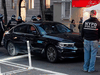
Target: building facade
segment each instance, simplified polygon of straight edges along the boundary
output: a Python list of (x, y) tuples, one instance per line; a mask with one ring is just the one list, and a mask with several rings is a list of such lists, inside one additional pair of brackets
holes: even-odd
[[(31, 18), (34, 14), (36, 16), (40, 14), (41, 16), (40, 4), (40, 0), (6, 0), (7, 13), (7, 17), (9, 21), (10, 20), (12, 15), (14, 15), (12, 14), (16, 15), (17, 18), (20, 14), (22, 18), (25, 22), (25, 19), (27, 21), (31, 20)], [(51, 8), (49, 7), (53, 5), (53, 1), (61, 1), (59, 0), (44, 0), (45, 4), (44, 2), (46, 8)], [(5, 13), (3, 11), (2, 4), (2, 0), (0, 0), (0, 14), (1, 14)]]
[[(46, 10), (50, 13), (48, 13), (47, 12), (46, 18), (47, 16), (50, 18), (52, 17), (48, 16), (48, 14), (50, 15), (52, 12), (52, 16), (54, 22), (55, 21), (63, 23), (68, 26), (69, 26), (72, 19), (74, 19), (76, 24), (76, 32), (78, 32), (78, 24), (81, 16), (82, 18), (83, 16), (83, 9), (85, 8), (81, 7), (72, 7), (72, 0), (44, 0), (44, 2), (45, 6), (44, 4), (45, 9), (49, 9), (51, 11)], [(9, 21), (10, 20), (12, 15), (14, 15), (12, 14), (16, 15), (16, 20), (18, 16), (21, 15), (22, 19), (25, 21), (30, 21), (32, 16), (34, 15), (36, 16), (40, 14), (41, 16), (40, 4), (40, 0), (6, 0), (7, 13), (7, 17)], [(3, 0), (0, 0), (0, 14), (3, 14), (2, 2), (1, 1)]]
[[(74, 19), (75, 21), (76, 27), (75, 28), (75, 32), (79, 32), (79, 29), (78, 29), (80, 18), (83, 17), (83, 12), (84, 14), (83, 10), (89, 7), (96, 5), (100, 3), (100, 0), (62, 0), (58, 1), (54, 1), (53, 4), (53, 13), (54, 11), (53, 15), (53, 19), (54, 21), (58, 21), (63, 23), (69, 27), (70, 27), (71, 20)], [(85, 16), (87, 16), (86, 14)]]
[(72, 0), (63, 0), (59, 1), (54, 1), (54, 5), (53, 3), (54, 7), (54, 10), (53, 8), (54, 13), (54, 17), (53, 15), (54, 21), (58, 21), (62, 23), (63, 23), (69, 27), (70, 27), (71, 20), (74, 19), (75, 21), (76, 27), (75, 28), (75, 32), (79, 32), (78, 25), (79, 25), (80, 17), (83, 17), (83, 10), (87, 7), (83, 8), (85, 7), (72, 7)]
[[(21, 15), (23, 20), (25, 21), (25, 20), (30, 20), (33, 15), (37, 15), (40, 14), (40, 4), (39, 4), (40, 3), (39, 0), (22, 0), (22, 1), (21, 0), (6, 0), (6, 7), (7, 7), (7, 18), (8, 18), (8, 20), (11, 19), (11, 17), (13, 14), (16, 15), (17, 18), (19, 16), (19, 14)], [(3, 14), (3, 8), (2, 8), (2, 3), (1, 0), (0, 0), (0, 14)], [(22, 2), (20, 3), (20, 1)], [(21, 9), (19, 10), (19, 9)], [(21, 5), (21, 6), (20, 5)], [(20, 11), (21, 10), (21, 11)]]

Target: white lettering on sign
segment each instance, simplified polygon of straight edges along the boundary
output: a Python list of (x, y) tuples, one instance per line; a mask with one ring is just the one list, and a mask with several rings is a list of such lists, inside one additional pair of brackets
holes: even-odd
[(89, 28), (96, 29), (97, 25), (97, 23), (89, 22), (85, 22), (85, 28)]

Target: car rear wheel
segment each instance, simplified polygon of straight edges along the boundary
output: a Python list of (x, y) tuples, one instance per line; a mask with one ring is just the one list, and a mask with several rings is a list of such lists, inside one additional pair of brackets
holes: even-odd
[(48, 61), (53, 63), (56, 62), (57, 62), (58, 58), (56, 48), (53, 46), (48, 46), (47, 49), (47, 53), (46, 53)]
[(16, 51), (16, 49), (15, 45), (11, 42), (9, 42), (7, 46), (7, 48), (9, 55), (14, 56), (18, 54)]

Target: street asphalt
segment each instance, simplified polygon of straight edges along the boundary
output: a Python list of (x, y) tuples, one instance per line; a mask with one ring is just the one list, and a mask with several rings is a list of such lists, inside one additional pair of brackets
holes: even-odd
[[(20, 73), (15, 73), (14, 74), (15, 70), (19, 70), (21, 69), (20, 67), (22, 66), (17, 67), (13, 66), (10, 64), (6, 65), (6, 63), (0, 63), (1, 71), (1, 73), (7, 73), (5, 72), (10, 73), (11, 71), (11, 74), (5, 74), (8, 75), (59, 75), (57, 74), (62, 75), (100, 75), (100, 51), (99, 49), (96, 62), (95, 69), (99, 71), (97, 72), (91, 73), (85, 72), (81, 69), (83, 69), (83, 65), (84, 61), (81, 59), (68, 59), (60, 61), (56, 63), (50, 63), (45, 59), (41, 57), (33, 56), (32, 57), (32, 66), (33, 68), (29, 70), (18, 72)], [(8, 60), (8, 62), (12, 63), (16, 63), (16, 65), (19, 64), (26, 65), (27, 69), (26, 67), (27, 70), (29, 64), (28, 59), (28, 57), (25, 57), (16, 59)], [(2, 47), (0, 47), (0, 60), (13, 57), (8, 55), (7, 50)]]

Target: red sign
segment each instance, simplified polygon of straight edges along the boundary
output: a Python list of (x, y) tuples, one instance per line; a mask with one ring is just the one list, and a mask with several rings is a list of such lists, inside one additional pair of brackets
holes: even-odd
[(100, 0), (72, 0), (72, 7), (88, 7), (99, 4), (100, 2)]

